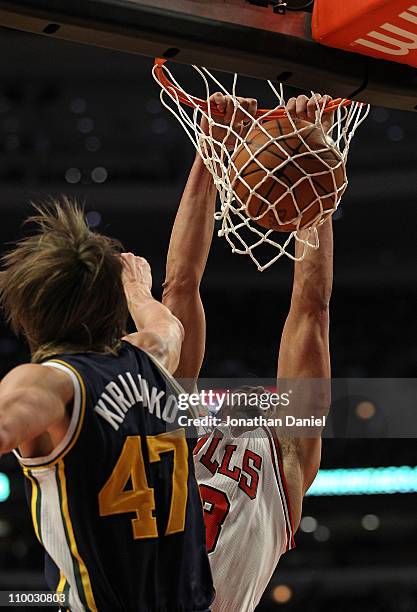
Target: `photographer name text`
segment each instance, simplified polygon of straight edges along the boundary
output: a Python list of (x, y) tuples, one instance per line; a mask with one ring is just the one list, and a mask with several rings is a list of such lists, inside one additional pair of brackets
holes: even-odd
[(319, 427), (324, 428), (326, 424), (326, 416), (320, 417), (310, 416), (312, 417), (298, 418), (292, 415), (287, 415), (283, 418), (276, 418), (266, 417), (259, 415), (252, 417), (233, 417), (229, 415), (223, 418), (211, 415), (196, 418), (192, 418), (186, 415), (181, 415), (178, 420), (178, 424), (182, 427), (197, 427), (212, 428), (221, 426), (238, 427), (286, 427), (303, 428), (308, 427), (315, 428)]

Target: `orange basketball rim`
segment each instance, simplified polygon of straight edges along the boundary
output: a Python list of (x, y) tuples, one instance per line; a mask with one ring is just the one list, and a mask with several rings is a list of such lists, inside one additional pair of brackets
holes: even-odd
[[(186, 93), (185, 90), (171, 82), (164, 69), (164, 64), (168, 61), (164, 58), (156, 58), (154, 64), (154, 75), (163, 89), (172, 94), (184, 105), (192, 107), (199, 107), (203, 112), (207, 112), (209, 105), (207, 101)], [(258, 109), (254, 118), (259, 119), (266, 115), (268, 120), (273, 119), (277, 119), (287, 116), (285, 108), (279, 108), (277, 109)], [(346, 106), (351, 104), (351, 100), (337, 98), (329, 101), (323, 112), (334, 112), (341, 106)], [(225, 113), (220, 111), (215, 103), (211, 101), (210, 106), (210, 113), (215, 116), (221, 116)]]

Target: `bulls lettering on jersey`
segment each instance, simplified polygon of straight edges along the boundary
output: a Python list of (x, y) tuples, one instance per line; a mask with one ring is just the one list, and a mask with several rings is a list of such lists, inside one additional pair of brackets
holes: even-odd
[(36, 459), (19, 458), (24, 470), (35, 531), (47, 554), (45, 571), (50, 589), (68, 593), (71, 611), (130, 612), (207, 611), (213, 596), (212, 583), (208, 559), (204, 549), (205, 537), (200, 497), (194, 475), (192, 452), (194, 441), (186, 438), (184, 430), (175, 425), (178, 387), (169, 374), (144, 352), (125, 342), (117, 356), (90, 353), (59, 356), (43, 364), (66, 371), (74, 383), (74, 397), (70, 425), (66, 436), (50, 456)]
[(206, 530), (206, 540), (216, 593), (215, 600), (211, 607), (213, 612), (250, 612), (256, 607), (269, 581), (281, 555), (294, 546), (292, 523), (279, 444), (275, 431), (269, 428), (260, 428), (234, 436), (229, 427), (222, 426), (200, 439), (194, 451), (195, 470), (203, 505)]

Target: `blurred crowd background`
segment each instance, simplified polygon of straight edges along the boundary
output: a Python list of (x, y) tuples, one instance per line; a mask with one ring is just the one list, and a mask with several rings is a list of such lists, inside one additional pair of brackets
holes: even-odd
[[(155, 295), (160, 295), (170, 230), (194, 152), (182, 129), (160, 104), (159, 91), (150, 74), (152, 60), (0, 29), (0, 238), (4, 249), (22, 234), (21, 224), (30, 211), (30, 201), (42, 201), (46, 196), (66, 193), (84, 202), (89, 226), (120, 239), (127, 249), (148, 258), (153, 268)], [(331, 315), (331, 343), (334, 377), (415, 377), (417, 359), (416, 210), (417, 198), (417, 126), (415, 115), (374, 107), (366, 124), (359, 129), (352, 146), (349, 164), (350, 185), (335, 219), (335, 276)], [(417, 494), (307, 497), (304, 518), (296, 540), (297, 549), (282, 560), (259, 607), (259, 612), (301, 610), (311, 612), (412, 612), (417, 610)], [(208, 321), (208, 341), (204, 377), (274, 377), (278, 342), (289, 304), (292, 275), (292, 264), (284, 260), (260, 275), (248, 258), (233, 255), (224, 241), (215, 237), (202, 290)], [(21, 474), (12, 455), (0, 458), (0, 590), (43, 588), (42, 551), (33, 534), (25, 501)], [(417, 465), (415, 440), (335, 440), (324, 441), (323, 468)], [(2, 321), (0, 331), (0, 365), (2, 373), (29, 359), (25, 342), (14, 338)], [(266, 96), (267, 89), (255, 81), (244, 83), (249, 94)], [(357, 411), (359, 429), (364, 413)]]

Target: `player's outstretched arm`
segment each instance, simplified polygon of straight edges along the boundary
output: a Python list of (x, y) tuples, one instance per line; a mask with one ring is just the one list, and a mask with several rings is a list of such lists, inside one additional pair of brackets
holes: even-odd
[(123, 263), (123, 285), (130, 313), (138, 331), (123, 338), (154, 356), (170, 373), (174, 372), (178, 366), (184, 334), (182, 324), (169, 310), (166, 306), (154, 299), (151, 292), (152, 286), (152, 278), (150, 266), (146, 260), (131, 253), (125, 253), (121, 255)]
[[(328, 219), (318, 230), (320, 245), (319, 250), (309, 249), (304, 260), (295, 263), (293, 289), (290, 309), (282, 335), (278, 363), (278, 379), (307, 379), (304, 383), (299, 384), (303, 405), (299, 410), (309, 416), (313, 414), (319, 417), (327, 414), (330, 406), (330, 381), (331, 373), (329, 343), (329, 304), (332, 292), (333, 274), (333, 241), (332, 220)], [(321, 453), (321, 437), (304, 437), (296, 440), (303, 477), (305, 493), (313, 481), (319, 468)], [(287, 107), (292, 114), (303, 119), (314, 121), (317, 106), (314, 97), (299, 96), (290, 100)], [(301, 244), (296, 242), (296, 256), (301, 254)], [(319, 97), (319, 104), (326, 100)], [(293, 410), (298, 410), (295, 401)], [(308, 379), (314, 379), (310, 384)]]
[[(294, 410), (298, 410), (307, 416), (313, 415), (320, 417), (327, 415), (330, 405), (330, 381), (331, 373), (329, 343), (329, 305), (332, 289), (333, 267), (333, 245), (332, 222), (330, 218), (318, 230), (321, 247), (317, 250), (310, 249), (304, 260), (295, 264), (294, 282), (290, 309), (282, 335), (278, 363), (278, 379), (307, 379), (299, 384), (300, 390), (294, 399)], [(305, 493), (315, 478), (320, 464), (321, 452), (321, 437), (299, 437), (296, 442), (303, 478)], [(303, 406), (297, 406), (297, 400), (302, 400)]]
[[(200, 293), (200, 284), (204, 273), (213, 235), (216, 192), (211, 176), (205, 167), (199, 155), (197, 155), (191, 170), (180, 204), (172, 231), (167, 258), (166, 277), (164, 285), (163, 302), (180, 320), (184, 326), (185, 336), (178, 368), (175, 374), (177, 378), (190, 379), (190, 386), (198, 377), (204, 357), (206, 332), (205, 315)], [(216, 121), (222, 123), (225, 127), (211, 127), (211, 136), (215, 139), (232, 144), (233, 135), (228, 138), (226, 129), (233, 121), (233, 127), (239, 134), (244, 128), (243, 122), (248, 117), (239, 109), (235, 114), (232, 100), (217, 92), (211, 98), (225, 114), (223, 118), (216, 117)], [(256, 101), (251, 99), (239, 101), (247, 112), (253, 115), (256, 111)], [(203, 132), (208, 133), (209, 127), (207, 121), (203, 119), (201, 125)]]
[(68, 419), (66, 412), (66, 407), (73, 398), (73, 385), (68, 375), (55, 369), (45, 366), (33, 364), (26, 364), (16, 368), (7, 374), (0, 384), (0, 455), (17, 448), (49, 431), (55, 427), (62, 427), (63, 422)]
[(206, 326), (204, 309), (200, 294), (200, 284), (206, 265), (214, 228), (214, 215), (216, 192), (211, 176), (204, 166), (201, 158), (197, 155), (192, 167), (173, 226), (168, 251), (163, 296), (163, 302), (183, 324), (185, 334), (179, 363), (175, 374), (177, 378), (193, 380), (197, 379), (203, 361), (205, 349)]

